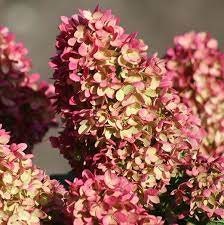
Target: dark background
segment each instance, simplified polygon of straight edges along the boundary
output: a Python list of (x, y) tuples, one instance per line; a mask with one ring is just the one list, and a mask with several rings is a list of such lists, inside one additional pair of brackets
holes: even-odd
[[(23, 41), (31, 54), (29, 54), (33, 61), (33, 71), (41, 73), (42, 77), (49, 80), (52, 75), (52, 71), (48, 68), (49, 57), (54, 54), (54, 47), (55, 37), (58, 31), (57, 28), (59, 21), (61, 15), (71, 15), (77, 12), (78, 8), (85, 9), (93, 9), (98, 3), (104, 8), (111, 8), (115, 14), (121, 18), (121, 24), (130, 32), (138, 31), (141, 38), (149, 45), (151, 54), (156, 51), (162, 56), (166, 48), (172, 44), (172, 40), (175, 35), (188, 31), (194, 30), (199, 31), (208, 31), (218, 40), (221, 48), (224, 46), (224, 0), (107, 0), (103, 1), (87, 0), (0, 0), (0, 25), (8, 26), (17, 36), (17, 40)], [(46, 136), (44, 142), (35, 146), (35, 160), (38, 165), (47, 170), (48, 174), (57, 173), (64, 173), (70, 169), (67, 163), (58, 153), (56, 149), (52, 149), (48, 140), (48, 136), (52, 134), (56, 134), (57, 131), (53, 130)]]

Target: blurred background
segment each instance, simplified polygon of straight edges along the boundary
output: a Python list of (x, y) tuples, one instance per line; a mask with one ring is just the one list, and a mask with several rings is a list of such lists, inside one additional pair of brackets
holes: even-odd
[[(29, 54), (33, 61), (33, 72), (39, 72), (42, 76), (42, 78), (51, 81), (52, 72), (48, 66), (49, 59), (54, 53), (54, 46), (55, 38), (58, 32), (57, 28), (60, 21), (60, 15), (71, 15), (77, 12), (78, 8), (85, 9), (93, 9), (99, 3), (102, 8), (111, 8), (115, 14), (121, 18), (121, 24), (130, 32), (138, 31), (140, 37), (144, 39), (149, 46), (150, 53), (158, 52), (161, 57), (164, 53), (166, 48), (172, 45), (172, 40), (175, 35), (192, 30), (201, 31), (208, 31), (218, 40), (221, 48), (224, 47), (224, 0), (142, 0), (106, 0), (102, 1), (88, 0), (0, 0), (0, 25), (8, 26), (17, 36), (17, 40), (22, 41), (29, 50)], [(57, 134), (57, 130), (51, 130), (45, 138), (43, 142), (35, 147), (35, 162), (42, 168), (46, 169), (49, 174), (61, 174), (71, 170), (66, 161), (59, 154), (56, 149), (51, 148), (48, 138), (50, 135)]]

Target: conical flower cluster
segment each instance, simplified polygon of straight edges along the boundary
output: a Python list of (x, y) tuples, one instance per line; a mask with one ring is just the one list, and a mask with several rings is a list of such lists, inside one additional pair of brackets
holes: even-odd
[[(195, 156), (201, 139), (199, 126), (200, 122), (196, 117), (192, 116), (189, 109), (183, 104), (175, 91), (167, 88), (168, 83), (163, 79), (165, 72), (164, 63), (155, 55), (149, 57), (146, 52), (147, 47), (142, 40), (137, 39), (135, 34), (128, 35), (119, 25), (118, 20), (110, 11), (103, 11), (96, 9), (93, 13), (89, 11), (82, 11), (70, 18), (62, 17), (61, 32), (56, 41), (57, 55), (52, 60), (50, 64), (55, 70), (54, 74), (56, 93), (56, 102), (57, 108), (63, 118), (66, 127), (59, 138), (53, 139), (54, 146), (59, 146), (60, 150), (75, 168), (81, 170), (77, 162), (94, 164), (95, 169), (100, 173), (112, 168), (118, 175), (127, 177), (131, 181), (138, 184), (137, 191), (143, 204), (149, 208), (160, 202), (158, 195), (166, 191), (166, 185), (169, 185), (171, 178), (176, 175), (176, 169), (179, 164), (185, 164)], [(77, 146), (77, 142), (82, 143)]]
[(199, 33), (191, 32), (174, 38), (174, 46), (168, 49), (166, 54), (167, 66), (167, 76), (172, 82), (172, 86), (179, 92), (182, 99), (188, 106), (192, 108), (194, 113), (200, 118), (205, 132), (205, 136), (201, 150), (209, 154), (224, 153), (224, 97), (223, 93), (224, 87), (224, 54), (218, 48), (217, 40), (213, 39), (209, 34), (204, 32)]
[(17, 43), (13, 34), (9, 32), (8, 28), (4, 27), (0, 27), (0, 109), (0, 121), (6, 128), (12, 132), (12, 141), (19, 142), (26, 142), (29, 148), (25, 151), (30, 151), (35, 143), (39, 143), (49, 128), (55, 124), (54, 117), (54, 110), (52, 106), (53, 100), (51, 98), (54, 94), (54, 87), (46, 82), (42, 81), (39, 81), (39, 74), (34, 74), (30, 75), (31, 65), (31, 61), (27, 56), (27, 50), (21, 43)]

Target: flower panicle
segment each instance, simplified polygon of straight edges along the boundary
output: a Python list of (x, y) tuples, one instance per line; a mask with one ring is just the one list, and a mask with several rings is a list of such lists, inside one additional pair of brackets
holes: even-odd
[(27, 144), (23, 143), (18, 144), (10, 142), (10, 133), (5, 131), (0, 124), (0, 163), (1, 167), (0, 176), (0, 223), (3, 225), (41, 225), (48, 221), (55, 219), (50, 216), (54, 211), (59, 210), (62, 205), (63, 207), (63, 197), (65, 193), (64, 189), (56, 180), (52, 180), (41, 170), (36, 167), (32, 162), (32, 154), (25, 154), (24, 150), (27, 148)]

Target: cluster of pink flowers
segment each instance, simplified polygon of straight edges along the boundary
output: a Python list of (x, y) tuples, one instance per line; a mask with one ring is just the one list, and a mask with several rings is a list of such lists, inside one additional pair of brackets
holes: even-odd
[(22, 43), (19, 43), (15, 42), (15, 38), (13, 34), (9, 32), (9, 29), (5, 27), (0, 27), (0, 72), (1, 84), (4, 83), (9, 82), (15, 84), (19, 83), (19, 82), (23, 81), (25, 74), (30, 71), (31, 67), (31, 62), (29, 58), (27, 58), (27, 54), (28, 52), (26, 48), (24, 47)]
[(172, 85), (179, 93), (183, 102), (185, 102), (202, 121), (202, 127), (204, 128), (206, 137), (203, 139), (203, 143), (201, 150), (209, 154), (220, 153), (224, 153), (224, 97), (223, 93), (224, 87), (224, 54), (218, 48), (218, 44), (215, 39), (211, 38), (209, 34), (201, 32), (201, 33), (190, 32), (174, 38), (174, 47), (167, 50), (166, 58), (167, 62), (167, 77), (172, 81)]
[(125, 177), (118, 177), (109, 170), (103, 175), (93, 175), (89, 170), (84, 170), (82, 174), (82, 179), (75, 179), (73, 183), (70, 183), (70, 188), (67, 194), (66, 208), (67, 214), (72, 219), (74, 225), (82, 225), (86, 224), (91, 225), (95, 224), (110, 225), (133, 225), (137, 224), (142, 225), (163, 225), (162, 217), (158, 217), (148, 214), (145, 210), (139, 203), (139, 199), (135, 193), (136, 185), (131, 183)]
[[(185, 163), (196, 154), (201, 139), (199, 125), (200, 121), (190, 114), (190, 110), (183, 104), (175, 91), (167, 88), (168, 84), (164, 78), (165, 70), (164, 63), (155, 55), (149, 57), (146, 52), (147, 47), (142, 40), (137, 39), (135, 34), (126, 34), (123, 28), (119, 26), (118, 19), (108, 11), (97, 9), (93, 12), (82, 10), (78, 15), (74, 15), (70, 18), (62, 17), (62, 22), (56, 44), (57, 54), (52, 60), (50, 64), (55, 71), (54, 74), (56, 94), (56, 105), (66, 127), (60, 137), (52, 139), (54, 146), (58, 146), (65, 157), (69, 159), (71, 165), (75, 165), (74, 170), (79, 169), (78, 163), (94, 164), (93, 168), (104, 172), (111, 168), (119, 174), (126, 177), (133, 182), (137, 182), (138, 186), (137, 190), (144, 205), (150, 206), (154, 203), (159, 203), (158, 195), (163, 192), (171, 177), (175, 172), (178, 163)], [(83, 146), (80, 150), (80, 145), (76, 145), (77, 141)]]
[[(0, 120), (10, 133), (0, 127), (0, 224), (5, 225), (159, 225), (206, 225), (224, 220), (224, 99), (223, 95), (224, 85), (224, 54), (218, 48), (217, 42), (206, 33), (188, 33), (174, 38), (174, 47), (168, 50), (164, 60), (159, 59), (156, 54), (148, 55), (148, 47), (142, 40), (138, 39), (136, 33), (128, 34), (119, 24), (119, 19), (108, 10), (102, 10), (97, 7), (94, 11), (82, 10), (70, 17), (63, 16), (56, 42), (56, 55), (52, 57), (50, 64), (54, 71), (54, 86), (39, 80), (39, 75), (30, 73), (31, 63), (27, 56), (27, 51), (22, 44), (16, 43), (13, 35), (4, 27), (0, 29)], [(40, 141), (49, 127), (55, 124), (55, 110), (61, 118), (63, 128), (57, 137), (51, 137), (52, 146), (58, 149), (69, 162), (73, 170), (74, 181), (67, 181), (69, 187), (67, 191), (55, 180), (51, 180), (44, 172), (33, 165), (29, 152), (34, 144)], [(14, 144), (25, 141), (29, 146), (27, 151), (27, 144)]]
[(50, 217), (52, 212), (51, 210), (57, 210), (57, 207), (61, 206), (65, 192), (64, 188), (55, 180), (51, 180), (44, 172), (32, 164), (32, 155), (23, 153), (27, 146), (27, 145), (23, 143), (17, 144), (13, 143), (9, 145), (10, 137), (9, 133), (0, 127), (0, 200), (0, 225), (39, 225), (48, 224), (49, 221), (54, 219)]
[(12, 141), (17, 142), (26, 142), (29, 148), (25, 151), (30, 151), (35, 143), (40, 142), (50, 126), (55, 125), (54, 116), (54, 110), (52, 104), (53, 99), (49, 99), (54, 95), (54, 86), (43, 81), (39, 81), (39, 74), (34, 74), (30, 75), (29, 73), (31, 69), (31, 62), (27, 56), (27, 49), (20, 43), (16, 43), (15, 40), (14, 35), (10, 33), (6, 27), (0, 27), (0, 108), (1, 106), (0, 115), (0, 120), (3, 125), (12, 132)]
[[(184, 169), (185, 173), (184, 175), (186, 180), (179, 185), (177, 189), (172, 192), (172, 193), (176, 198), (177, 205), (182, 205), (181, 208), (189, 209), (181, 213), (180, 217), (193, 217), (199, 218), (205, 211), (208, 218), (220, 218), (224, 219), (224, 162), (224, 157), (218, 157), (215, 158), (211, 157), (206, 157), (198, 156), (196, 160), (195, 160)], [(185, 205), (185, 207), (182, 206)]]

